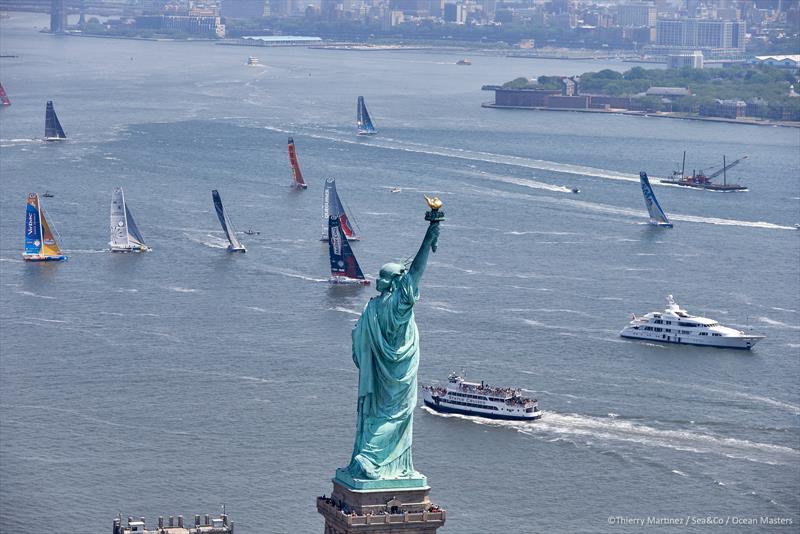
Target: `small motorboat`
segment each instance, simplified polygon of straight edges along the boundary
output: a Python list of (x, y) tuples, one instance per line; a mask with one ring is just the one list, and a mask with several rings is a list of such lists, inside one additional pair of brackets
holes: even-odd
[(391, 193), (399, 193), (403, 190), (401, 188), (397, 187), (391, 189)]
[(571, 192), (575, 194), (579, 194), (580, 193), (580, 189), (576, 187), (572, 187), (571, 190)]
[(54, 196), (54, 194), (48, 191), (47, 191), (42, 194), (42, 197), (47, 198), (53, 198)]
[(253, 229), (249, 229), (243, 232), (243, 233), (247, 235), (259, 235), (260, 233), (260, 232), (252, 230)]

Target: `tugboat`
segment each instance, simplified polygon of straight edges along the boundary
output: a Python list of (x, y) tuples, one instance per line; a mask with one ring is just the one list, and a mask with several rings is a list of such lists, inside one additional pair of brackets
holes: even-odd
[[(684, 151), (682, 168), (673, 172), (671, 179), (664, 179), (660, 180), (661, 183), (724, 192), (747, 191), (748, 187), (737, 184), (727, 184), (726, 171), (749, 157), (746, 155), (734, 161), (730, 164), (726, 164), (725, 156), (723, 156), (723, 167), (707, 176), (702, 170), (696, 173), (693, 171), (692, 175), (685, 175), (685, 151)], [(711, 180), (721, 174), (723, 175), (723, 184), (714, 183)]]
[(448, 383), (446, 387), (427, 385), (423, 386), (423, 401), (426, 406), (438, 412), (451, 413), (484, 417), (492, 419), (532, 421), (541, 418), (542, 412), (538, 408), (538, 400), (522, 396), (520, 389), (491, 386), (482, 381), (478, 383), (465, 381), (458, 373), (451, 373), (448, 378)]
[(766, 336), (746, 333), (732, 328), (720, 325), (717, 321), (708, 318), (690, 315), (676, 303), (672, 295), (668, 295), (667, 299), (668, 307), (662, 312), (650, 312), (641, 317), (633, 316), (631, 321), (620, 333), (620, 337), (639, 339), (658, 342), (718, 347), (723, 348), (750, 349)]

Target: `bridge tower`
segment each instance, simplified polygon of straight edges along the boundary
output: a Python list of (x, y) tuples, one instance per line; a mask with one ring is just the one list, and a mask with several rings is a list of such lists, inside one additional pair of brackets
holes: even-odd
[(62, 33), (66, 30), (67, 22), (67, 12), (64, 4), (64, 0), (51, 0), (50, 19), (50, 33)]

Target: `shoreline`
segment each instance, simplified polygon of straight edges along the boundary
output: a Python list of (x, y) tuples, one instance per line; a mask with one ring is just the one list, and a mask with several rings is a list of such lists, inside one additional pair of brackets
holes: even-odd
[(503, 109), (510, 109), (534, 111), (576, 112), (625, 115), (633, 116), (678, 119), (732, 124), (775, 127), (800, 128), (800, 122), (760, 120), (756, 119), (729, 119), (721, 117), (710, 117), (696, 116), (666, 112), (650, 112), (619, 109), (606, 110), (602, 109), (582, 109), (539, 107), (507, 106), (497, 105), (492, 102), (484, 102), (480, 106), (484, 108)]

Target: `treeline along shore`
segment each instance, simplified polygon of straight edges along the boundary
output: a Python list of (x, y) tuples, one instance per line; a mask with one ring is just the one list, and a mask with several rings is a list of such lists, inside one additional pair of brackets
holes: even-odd
[(711, 120), (752, 124), (775, 124), (800, 127), (800, 94), (794, 91), (798, 83), (798, 71), (762, 65), (736, 65), (730, 67), (710, 69), (698, 69), (687, 67), (676, 69), (646, 69), (637, 66), (623, 73), (607, 69), (597, 72), (588, 72), (575, 77), (540, 76), (534, 80), (521, 77), (500, 85), (487, 85), (482, 89), (495, 91), (495, 102), (483, 103), (484, 107), (606, 112), (656, 115), (675, 118)]

